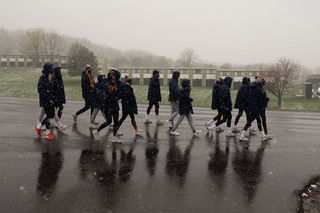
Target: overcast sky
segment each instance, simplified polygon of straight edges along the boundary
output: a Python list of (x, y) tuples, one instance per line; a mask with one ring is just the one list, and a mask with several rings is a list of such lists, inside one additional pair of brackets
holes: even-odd
[(57, 29), (61, 34), (88, 39), (93, 43), (104, 44), (117, 49), (124, 50), (135, 49), (146, 50), (153, 54), (162, 55), (173, 59), (177, 59), (181, 51), (186, 48), (193, 48), (202, 60), (222, 63), (226, 62), (242, 64), (275, 62), (277, 58), (284, 57), (291, 58), (300, 62), (303, 66), (310, 67), (320, 66), (320, 0), (160, 0), (156, 1), (152, 0), (57, 0), (53, 1), (41, 0), (11, 0), (7, 1), (1, 0), (0, 13), (0, 27), (11, 30), (24, 29), (41, 27)]

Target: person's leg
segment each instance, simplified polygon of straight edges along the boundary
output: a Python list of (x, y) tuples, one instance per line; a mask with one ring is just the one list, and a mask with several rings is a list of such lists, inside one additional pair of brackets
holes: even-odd
[(169, 119), (169, 120), (173, 126), (174, 121), (173, 123), (175, 117), (179, 114), (179, 106), (176, 102), (172, 101), (171, 104), (171, 115)]
[(185, 117), (187, 115), (183, 114), (181, 115), (180, 116), (174, 126), (172, 130), (172, 132), (176, 132), (175, 131), (178, 127), (179, 125)]
[(41, 127), (37, 129), (42, 129), (40, 128), (44, 125), (46, 125), (46, 137), (49, 136), (50, 132), (50, 121), (54, 116), (55, 110), (54, 112), (54, 107), (50, 108), (44, 108), (46, 115), (46, 116), (41, 123)]
[(265, 134), (268, 134), (267, 126), (266, 121), (266, 117), (265, 113), (261, 114), (260, 115), (262, 121), (262, 124)]
[(234, 123), (234, 127), (232, 128), (236, 129), (237, 127), (237, 123), (238, 125), (239, 119), (240, 119), (242, 115), (244, 110), (243, 109), (239, 109), (238, 114), (236, 118)]
[(116, 136), (117, 136), (118, 126), (119, 115), (119, 111), (112, 113), (113, 121), (114, 122), (113, 129), (113, 135)]
[(193, 125), (193, 123), (192, 114), (190, 113), (186, 115), (189, 125), (191, 129), (195, 134), (196, 130)]
[(61, 125), (58, 115), (58, 107), (55, 107), (54, 110), (54, 118), (55, 122), (59, 125)]
[[(245, 139), (245, 136), (246, 132), (251, 125), (252, 123), (256, 118), (256, 115), (258, 114), (249, 114), (248, 119), (248, 120), (242, 131), (241, 135), (240, 140)], [(246, 140), (248, 140), (247, 138)]]
[(85, 106), (74, 114), (77, 116), (81, 114), (91, 108), (91, 103), (92, 105), (91, 100), (90, 98), (86, 98), (85, 101)]
[(154, 103), (153, 101), (149, 101), (149, 106), (148, 106), (145, 118), (146, 121), (148, 121), (149, 115)]
[(228, 116), (228, 112), (223, 112), (222, 115), (223, 117), (221, 121), (221, 119), (216, 122), (217, 123), (213, 125), (209, 128), (212, 130), (216, 127), (220, 126), (222, 124), (227, 121), (229, 114)]
[(43, 107), (40, 108), (42, 109), (40, 109), (38, 118), (37, 125), (41, 124), (42, 119), (43, 120), (45, 113), (45, 111)]
[(127, 118), (128, 114), (127, 113), (123, 113), (121, 118), (118, 122), (118, 129), (119, 129), (125, 119)]
[(90, 124), (94, 124), (95, 119), (100, 109), (98, 108), (94, 108), (93, 113), (91, 115)]
[(234, 135), (229, 133), (231, 133), (231, 124), (232, 116), (231, 111), (230, 111), (226, 113), (227, 117), (227, 127), (228, 131), (226, 132), (230, 135), (228, 136), (232, 136)]
[(58, 118), (61, 119), (64, 107), (62, 103), (59, 107), (58, 111), (57, 115), (58, 113)]
[(102, 123), (97, 130), (97, 132), (99, 132), (106, 127), (111, 124), (112, 120), (112, 116), (110, 112), (109, 113), (109, 109), (107, 106), (106, 109), (104, 112), (104, 113), (106, 117), (106, 122)]
[(138, 128), (135, 121), (135, 117), (133, 113), (130, 113), (129, 116), (130, 116), (132, 125), (137, 132), (138, 130)]

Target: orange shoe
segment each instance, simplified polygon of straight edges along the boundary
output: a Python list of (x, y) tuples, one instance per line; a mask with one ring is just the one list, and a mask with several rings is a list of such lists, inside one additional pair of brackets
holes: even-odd
[(50, 139), (54, 139), (56, 137), (54, 136), (50, 133), (48, 134), (47, 135), (46, 133), (45, 138)]
[(32, 128), (34, 129), (32, 130), (35, 130), (38, 135), (41, 136), (41, 129), (37, 129), (37, 126), (36, 126)]

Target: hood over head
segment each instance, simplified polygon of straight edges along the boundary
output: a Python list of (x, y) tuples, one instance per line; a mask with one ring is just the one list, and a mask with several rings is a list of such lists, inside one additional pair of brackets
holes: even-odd
[(245, 85), (251, 84), (250, 83), (250, 78), (244, 77), (242, 80), (242, 84)]
[(178, 71), (174, 71), (172, 74), (172, 78), (177, 79), (179, 78), (180, 74)]
[(226, 77), (224, 80), (224, 84), (228, 85), (230, 87), (233, 80), (231, 77)]
[(43, 66), (43, 71), (41, 72), (47, 75), (51, 74), (50, 73), (50, 71), (53, 67), (53, 64), (49, 63), (47, 63)]
[(112, 74), (116, 76), (116, 79), (118, 82), (121, 76), (121, 74), (118, 70), (112, 69), (111, 69), (108, 74), (108, 77)]
[(106, 76), (104, 75), (99, 75), (98, 74), (97, 79), (100, 84), (102, 81), (103, 76)]
[(182, 82), (182, 87), (185, 88), (189, 85), (187, 84), (190, 84), (190, 80), (188, 79), (184, 79)]

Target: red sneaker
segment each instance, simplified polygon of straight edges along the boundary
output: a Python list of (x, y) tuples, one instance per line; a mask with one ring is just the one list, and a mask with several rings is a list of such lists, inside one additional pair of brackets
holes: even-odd
[(48, 134), (47, 135), (46, 133), (45, 138), (50, 139), (54, 139), (56, 137), (54, 136), (50, 133)]
[(32, 128), (34, 129), (32, 130), (35, 130), (38, 135), (41, 136), (41, 129), (37, 129), (37, 126), (36, 126)]

